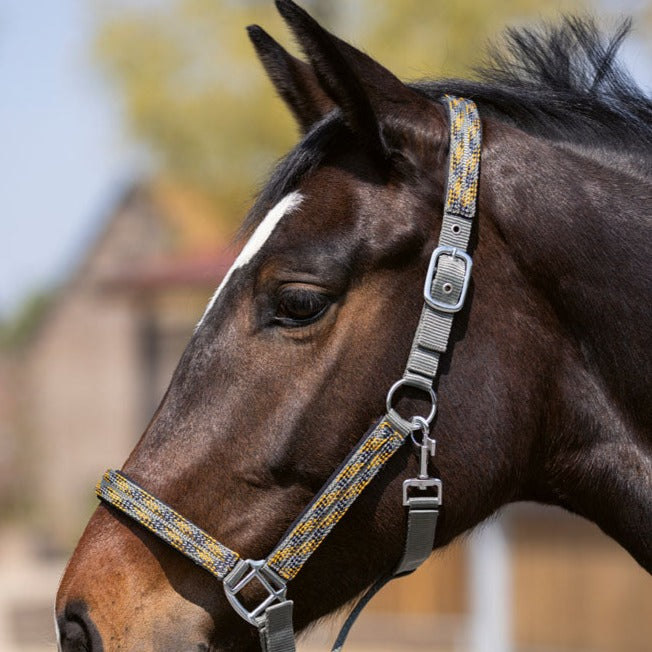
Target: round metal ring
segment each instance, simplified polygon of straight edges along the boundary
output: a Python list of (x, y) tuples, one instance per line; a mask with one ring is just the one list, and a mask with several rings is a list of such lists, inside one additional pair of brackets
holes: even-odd
[[(423, 445), (426, 439), (429, 439), (430, 428), (428, 423), (424, 417), (420, 416), (413, 416), (410, 422), (413, 428), (410, 434), (410, 437), (413, 443), (418, 447)], [(421, 433), (421, 442), (417, 441), (416, 434), (420, 431)]]
[(410, 421), (413, 426), (415, 432), (420, 430), (426, 435), (428, 435), (430, 430), (430, 425), (425, 417), (419, 416), (413, 416)]
[(431, 403), (431, 409), (426, 417), (418, 415), (414, 416), (407, 420), (399, 416), (408, 426), (411, 431), (422, 429), (421, 419), (425, 422), (429, 430), (437, 410), (437, 399), (435, 391), (430, 387), (427, 388), (416, 384), (416, 383), (408, 378), (401, 378), (392, 386), (388, 392), (386, 400), (386, 407), (388, 412), (393, 410), (392, 403), (393, 397), (396, 391), (404, 385), (420, 390), (429, 395)]

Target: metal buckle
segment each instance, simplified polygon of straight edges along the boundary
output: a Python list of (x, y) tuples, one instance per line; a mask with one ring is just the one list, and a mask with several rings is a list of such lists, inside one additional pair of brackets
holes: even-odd
[[(287, 588), (285, 581), (266, 565), (266, 560), (248, 560), (240, 560), (233, 570), (225, 578), (223, 584), (227, 599), (236, 612), (245, 620), (255, 626), (259, 626), (258, 619), (275, 601), (281, 602), (285, 600)], [(258, 580), (268, 593), (267, 597), (257, 606), (249, 611), (236, 596), (239, 592), (254, 579)]]
[[(412, 508), (421, 508), (426, 509), (439, 507), (442, 503), (442, 483), (440, 479), (429, 477), (425, 478), (414, 478), (408, 479), (403, 482), (403, 505)], [(423, 491), (434, 487), (436, 491), (435, 495), (421, 496), (409, 496), (408, 493), (411, 488), (415, 488)]]
[[(424, 286), (424, 299), (427, 304), (434, 309), (449, 313), (454, 313), (459, 311), (463, 307), (470, 282), (472, 265), (472, 259), (466, 252), (455, 247), (440, 245), (433, 252), (430, 261)], [(460, 296), (455, 304), (450, 304), (434, 298), (432, 295), (432, 283), (437, 270), (438, 259), (443, 255), (447, 255), (465, 261), (465, 266), (464, 279)]]

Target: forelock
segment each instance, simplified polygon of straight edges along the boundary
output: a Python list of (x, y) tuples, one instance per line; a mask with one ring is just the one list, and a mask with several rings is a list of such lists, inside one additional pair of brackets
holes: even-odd
[(290, 192), (296, 190), (302, 179), (308, 175), (321, 165), (328, 154), (334, 151), (337, 145), (346, 141), (347, 128), (342, 120), (339, 111), (334, 111), (317, 123), (310, 129), (296, 147), (280, 160), (273, 170), (268, 180), (258, 194), (253, 206), (247, 215), (238, 233), (237, 239), (243, 239), (250, 235), (271, 208)]

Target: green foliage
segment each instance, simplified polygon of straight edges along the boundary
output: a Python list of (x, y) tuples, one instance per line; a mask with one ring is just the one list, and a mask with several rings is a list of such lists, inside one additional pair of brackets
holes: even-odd
[(18, 349), (29, 340), (42, 320), (51, 303), (51, 293), (46, 291), (33, 294), (26, 299), (15, 315), (6, 321), (0, 323), (0, 348), (9, 351)]
[[(291, 146), (297, 133), (287, 111), (276, 97), (249, 44), (243, 27), (256, 21), (287, 45), (289, 37), (270, 0), (172, 0), (145, 4), (120, 0), (106, 0), (97, 43), (97, 54), (124, 101), (124, 110), (133, 136), (152, 151), (161, 171), (209, 195), (235, 221), (240, 219), (254, 188), (259, 184), (272, 161)], [(416, 0), (305, 0), (303, 4), (333, 30), (372, 54), (399, 75), (409, 79), (460, 75), (480, 62), (484, 42), (507, 24), (519, 23), (557, 11), (559, 6), (546, 0), (458, 0), (447, 2)], [(564, 11), (578, 10), (581, 0), (564, 2)]]

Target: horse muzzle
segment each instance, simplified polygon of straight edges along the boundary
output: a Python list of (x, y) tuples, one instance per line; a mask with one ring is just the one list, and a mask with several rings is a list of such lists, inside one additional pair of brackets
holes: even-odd
[(222, 594), (212, 598), (204, 583), (201, 570), (188, 563), (189, 569), (166, 563), (165, 551), (157, 550), (164, 545), (138, 532), (132, 532), (130, 524), (124, 524), (102, 506), (94, 514), (71, 559), (59, 589), (56, 602), (56, 620), (59, 652), (218, 652), (209, 642), (215, 635), (215, 611), (227, 609), (217, 601), (224, 601)]

